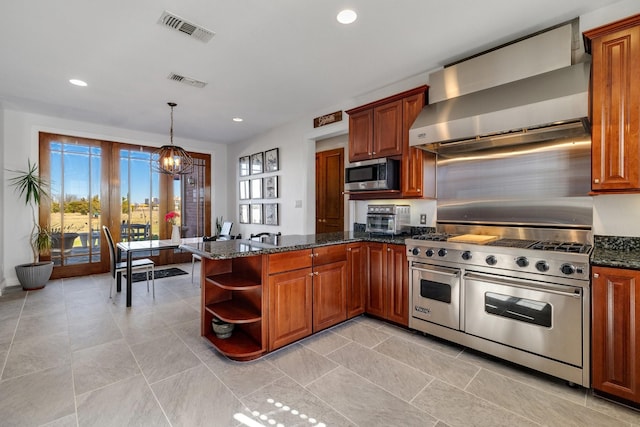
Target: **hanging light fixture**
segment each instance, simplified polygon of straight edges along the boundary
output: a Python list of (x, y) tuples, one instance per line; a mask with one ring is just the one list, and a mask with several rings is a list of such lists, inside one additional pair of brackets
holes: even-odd
[(164, 145), (157, 151), (158, 157), (157, 170), (161, 173), (171, 175), (175, 177), (179, 175), (189, 174), (193, 165), (193, 160), (189, 154), (182, 148), (173, 144), (173, 109), (178, 104), (171, 102), (167, 102), (171, 109), (170, 144)]

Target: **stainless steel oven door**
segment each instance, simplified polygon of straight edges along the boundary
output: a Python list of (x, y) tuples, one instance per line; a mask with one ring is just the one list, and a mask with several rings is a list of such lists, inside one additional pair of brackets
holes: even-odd
[(460, 270), (456, 269), (416, 262), (412, 262), (410, 267), (412, 292), (411, 315), (416, 318), (458, 330), (460, 329)]
[(582, 366), (583, 362), (582, 300), (583, 292), (582, 287), (547, 283), (517, 278), (511, 278), (467, 271), (463, 278), (465, 299), (465, 331), (470, 334), (576, 366)]
[(394, 234), (396, 230), (395, 219), (396, 221), (396, 215), (392, 214), (368, 214), (366, 218), (366, 225), (365, 230), (366, 232)]

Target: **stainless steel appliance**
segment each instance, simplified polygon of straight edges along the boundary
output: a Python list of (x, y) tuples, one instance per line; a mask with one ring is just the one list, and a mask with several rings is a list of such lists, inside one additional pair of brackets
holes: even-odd
[(365, 230), (366, 232), (387, 234), (392, 235), (399, 235), (410, 231), (410, 205), (397, 205), (389, 204), (387, 205), (368, 205)]
[[(508, 227), (450, 226), (449, 231), (417, 236), (406, 240), (410, 272), (410, 309), (409, 326), (414, 329), (458, 343), (589, 388), (589, 355), (590, 339), (589, 317), (590, 303), (589, 280), (590, 230), (568, 230)], [(569, 241), (559, 241), (564, 235)]]
[(394, 159), (383, 158), (358, 162), (349, 164), (345, 170), (345, 192), (381, 190), (399, 190), (400, 186), (399, 173), (399, 161)]

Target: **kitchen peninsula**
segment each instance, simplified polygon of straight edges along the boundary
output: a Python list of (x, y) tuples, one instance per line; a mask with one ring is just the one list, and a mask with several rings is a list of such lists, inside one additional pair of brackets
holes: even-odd
[[(201, 278), (201, 335), (205, 337), (223, 354), (232, 359), (242, 361), (252, 360), (276, 349), (363, 313), (367, 312), (405, 326), (408, 326), (408, 286), (404, 237), (372, 237), (369, 233), (339, 232), (313, 235), (284, 235), (267, 242), (241, 239), (183, 244), (180, 248), (202, 256)], [(230, 337), (220, 338), (213, 331), (211, 322), (215, 320), (233, 324), (234, 328)]]

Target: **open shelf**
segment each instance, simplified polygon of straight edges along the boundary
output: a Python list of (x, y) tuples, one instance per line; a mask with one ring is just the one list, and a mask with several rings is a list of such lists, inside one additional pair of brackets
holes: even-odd
[(240, 299), (232, 299), (211, 304), (205, 306), (206, 310), (222, 320), (229, 323), (249, 323), (259, 321), (262, 319), (262, 314), (248, 303)]
[(232, 290), (249, 290), (259, 288), (261, 287), (261, 283), (256, 281), (253, 279), (240, 274), (237, 272), (229, 272), (220, 274), (210, 275), (206, 276), (206, 281), (218, 286), (223, 289)]
[(218, 338), (213, 332), (209, 332), (205, 336), (221, 353), (234, 360), (243, 361), (253, 360), (263, 355), (264, 351), (261, 345), (254, 341), (252, 337), (239, 328), (235, 328), (232, 334), (229, 338), (223, 339)]

